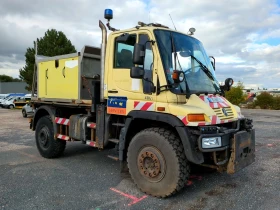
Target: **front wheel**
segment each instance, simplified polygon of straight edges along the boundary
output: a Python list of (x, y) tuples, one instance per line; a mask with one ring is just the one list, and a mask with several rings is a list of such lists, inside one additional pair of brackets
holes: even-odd
[(142, 191), (150, 195), (158, 197), (167, 197), (181, 190), (184, 186), (189, 176), (190, 171), (188, 162), (185, 156), (183, 146), (180, 140), (169, 130), (162, 128), (148, 128), (135, 135), (129, 145), (128, 150), (127, 158), (129, 171), (133, 180), (140, 189)]
[(27, 116), (27, 114), (25, 110), (22, 110), (22, 115), (25, 119)]
[(12, 104), (8, 106), (9, 109), (13, 109), (14, 108), (14, 104), (13, 106)]
[(46, 158), (55, 158), (61, 155), (62, 155), (63, 152), (66, 146), (66, 141), (61, 140), (59, 139), (55, 140), (54, 137), (53, 123), (52, 122), (50, 116), (45, 116), (41, 118), (40, 118), (36, 126), (35, 136), (36, 140), (36, 145), (41, 155), (42, 156)]

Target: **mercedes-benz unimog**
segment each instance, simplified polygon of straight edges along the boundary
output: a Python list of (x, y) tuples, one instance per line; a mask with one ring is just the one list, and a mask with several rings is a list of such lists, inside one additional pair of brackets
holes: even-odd
[(138, 188), (150, 195), (158, 197), (167, 197), (177, 192), (184, 187), (189, 177), (191, 164), (214, 168), (221, 172), (234, 173), (254, 162), (255, 158), (255, 133), (251, 120), (244, 117), (241, 113), (240, 108), (229, 102), (225, 97), (225, 91), (229, 90), (233, 82), (231, 78), (226, 79), (223, 85), (218, 82), (215, 75), (215, 59), (208, 56), (201, 42), (192, 36), (195, 31), (192, 27), (187, 34), (173, 30), (161, 24), (155, 23), (146, 24), (141, 22), (131, 29), (119, 30), (112, 27), (109, 22), (112, 18), (112, 10), (106, 9), (104, 17), (108, 20), (107, 27), (111, 32), (108, 37), (106, 26), (99, 20), (99, 25), (102, 32), (102, 42), (101, 47), (85, 46), (81, 51), (77, 53), (51, 57), (40, 57), (36, 55), (36, 63), (34, 72), (32, 106), (36, 111), (30, 122), (30, 128), (35, 131), (36, 145), (41, 155), (46, 158), (56, 158), (63, 154), (67, 142), (78, 141), (101, 150), (115, 146), (116, 155), (112, 154), (111, 158), (120, 161), (122, 168), (127, 168)]

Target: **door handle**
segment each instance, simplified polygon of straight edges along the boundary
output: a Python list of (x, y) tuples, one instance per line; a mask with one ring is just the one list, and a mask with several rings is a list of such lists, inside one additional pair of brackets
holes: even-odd
[(108, 93), (118, 93), (118, 91), (116, 90), (108, 90)]
[(62, 70), (62, 74), (64, 77), (65, 79), (65, 66)]
[(46, 77), (48, 80), (48, 69), (46, 69)]

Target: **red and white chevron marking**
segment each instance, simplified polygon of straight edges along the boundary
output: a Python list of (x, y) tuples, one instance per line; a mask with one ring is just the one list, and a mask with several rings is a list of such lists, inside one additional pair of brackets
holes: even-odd
[(154, 111), (154, 103), (152, 102), (134, 101), (134, 110), (150, 111)]
[(185, 116), (176, 116), (186, 125), (188, 125), (189, 122), (187, 121), (187, 117)]
[(86, 141), (86, 144), (92, 147), (96, 147), (96, 143), (92, 141)]
[(90, 123), (92, 122), (88, 123), (87, 122), (87, 127), (92, 128), (96, 128), (96, 123)]
[(57, 124), (68, 125), (69, 127), (69, 119), (63, 118), (61, 118), (55, 117), (55, 123)]
[(229, 107), (229, 106), (224, 98), (224, 97), (217, 96), (211, 95), (207, 95), (209, 96), (199, 96), (201, 100), (202, 100), (212, 108), (218, 108)]
[(70, 137), (65, 135), (59, 134), (57, 134), (57, 138), (61, 139), (62, 140), (68, 141), (70, 138)]

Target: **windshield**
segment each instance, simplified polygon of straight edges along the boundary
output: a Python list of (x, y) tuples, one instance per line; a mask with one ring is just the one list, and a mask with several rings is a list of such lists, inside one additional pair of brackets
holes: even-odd
[(186, 82), (180, 83), (179, 87), (173, 88), (172, 91), (177, 94), (185, 94), (189, 91), (191, 93), (215, 93), (221, 91), (219, 85), (218, 81), (216, 79), (215, 72), (208, 56), (201, 42), (194, 38), (180, 33), (164, 30), (155, 30), (154, 32), (159, 49), (162, 61), (163, 66), (166, 74), (167, 80), (169, 84), (173, 84), (172, 74), (173, 70), (177, 70), (184, 71), (185, 75)]

